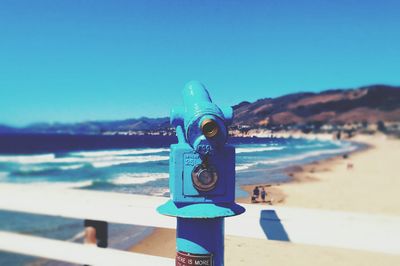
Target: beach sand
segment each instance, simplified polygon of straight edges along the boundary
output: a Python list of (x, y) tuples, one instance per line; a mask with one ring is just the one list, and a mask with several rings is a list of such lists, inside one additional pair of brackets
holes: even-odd
[[(291, 168), (287, 173), (293, 177), (292, 182), (281, 184), (259, 184), (267, 187), (267, 203), (257, 203), (264, 204), (333, 210), (392, 215), (400, 215), (400, 143), (399, 139), (392, 139), (382, 135), (373, 136), (356, 136), (354, 140), (368, 144), (370, 148), (351, 154), (346, 160), (341, 156), (303, 166)], [(225, 237), (225, 255), (226, 265), (352, 265), (400, 265), (400, 256), (335, 248), (261, 240), (229, 236)], [(175, 258), (175, 231), (168, 229), (155, 229), (152, 235), (135, 245), (131, 250), (137, 252), (154, 255)], [(250, 197), (241, 199), (237, 202), (250, 203)], [(255, 185), (242, 187), (250, 193)]]
[(387, 138), (386, 136), (380, 135), (375, 137), (359, 136), (354, 139), (367, 144), (371, 147), (366, 150), (349, 155), (349, 158), (345, 159), (338, 157), (324, 161), (311, 164), (304, 167), (303, 171), (290, 173), (294, 177), (294, 182), (283, 184), (278, 189), (286, 195), (284, 201), (276, 204), (287, 206), (293, 206), (331, 210), (337, 210), (370, 213), (396, 215), (400, 215), (400, 140)]

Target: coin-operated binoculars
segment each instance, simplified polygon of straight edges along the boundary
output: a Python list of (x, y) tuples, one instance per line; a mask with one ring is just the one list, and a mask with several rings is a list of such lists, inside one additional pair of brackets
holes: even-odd
[(246, 210), (234, 202), (235, 198), (235, 147), (226, 144), (228, 136), (227, 126), (232, 122), (233, 115), (232, 108), (220, 108), (212, 102), (208, 92), (200, 82), (192, 81), (187, 84), (183, 91), (184, 105), (172, 109), (170, 120), (172, 125), (176, 128), (176, 133), (179, 143), (171, 145), (170, 160), (170, 177), (169, 181), (171, 200), (156, 209), (162, 214), (177, 217), (177, 246), (176, 265), (211, 265), (218, 266), (224, 264), (224, 217), (234, 216), (242, 213)]

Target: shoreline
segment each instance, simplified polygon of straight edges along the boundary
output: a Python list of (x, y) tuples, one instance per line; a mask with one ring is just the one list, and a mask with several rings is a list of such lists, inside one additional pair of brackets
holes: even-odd
[(400, 167), (397, 162), (400, 157), (400, 139), (393, 138), (383, 135), (378, 135), (370, 136), (360, 135), (352, 139), (357, 142), (366, 144), (365, 148), (351, 152), (347, 158), (343, 158), (337, 156), (324, 160), (306, 165), (303, 171), (299, 172), (292, 172), (293, 178), (301, 182), (291, 182), (283, 184), (279, 187), (287, 194), (284, 205), (289, 206), (353, 212), (360, 212), (374, 214), (400, 215), (400, 196), (397, 191), (400, 187), (400, 181), (399, 177)]
[[(236, 203), (257, 204), (284, 205), (286, 197), (288, 196), (281, 187), (290, 184), (313, 182), (319, 181), (318, 179), (308, 174), (317, 174), (321, 172), (327, 171), (336, 164), (347, 160), (354, 155), (365, 152), (373, 148), (370, 144), (357, 141), (349, 141), (358, 145), (361, 144), (356, 150), (326, 158), (321, 159), (303, 164), (299, 164), (287, 167), (282, 171), (291, 178), (287, 181), (279, 183), (262, 183), (241, 185), (240, 188), (248, 194), (247, 197), (242, 197), (236, 198)], [(267, 193), (266, 202), (256, 201), (258, 202), (251, 202), (251, 196), (255, 186), (264, 187)]]
[[(268, 204), (282, 206), (287, 205), (287, 199), (292, 195), (286, 191), (286, 186), (297, 186), (301, 184), (319, 183), (322, 181), (314, 176), (321, 173), (331, 171), (336, 165), (350, 162), (355, 155), (367, 153), (374, 148), (369, 141), (359, 138), (350, 141), (363, 144), (364, 147), (358, 148), (357, 150), (346, 153), (346, 158), (342, 154), (300, 165), (289, 167), (283, 170), (287, 175), (291, 177), (289, 181), (280, 183), (269, 184), (264, 182), (259, 184), (243, 185), (240, 186), (241, 189), (248, 193), (248, 197), (240, 197), (236, 199), (236, 203), (247, 203), (251, 204), (251, 199), (252, 191), (255, 186), (265, 186), (267, 193), (266, 203), (260, 202), (253, 204)], [(149, 237), (143, 239), (129, 249), (131, 251), (151, 255), (161, 256), (171, 258), (175, 258), (175, 237), (176, 231), (173, 229), (167, 229), (155, 228)], [(235, 237), (226, 236), (227, 240)]]

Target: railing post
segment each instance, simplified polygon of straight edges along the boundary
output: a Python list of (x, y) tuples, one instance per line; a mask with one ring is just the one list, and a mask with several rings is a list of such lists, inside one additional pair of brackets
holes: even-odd
[(194, 81), (187, 84), (183, 92), (184, 106), (175, 108), (171, 111), (171, 124), (176, 127), (176, 133), (179, 143), (171, 145), (170, 162), (170, 177), (169, 181), (171, 200), (159, 207), (158, 211), (162, 214), (177, 217), (176, 265), (181, 266), (191, 265), (218, 266), (224, 265), (224, 217), (234, 216), (245, 212), (244, 208), (235, 203), (235, 147), (226, 144), (228, 136), (227, 126), (232, 122), (232, 108), (220, 108), (212, 102), (208, 92), (202, 84)]

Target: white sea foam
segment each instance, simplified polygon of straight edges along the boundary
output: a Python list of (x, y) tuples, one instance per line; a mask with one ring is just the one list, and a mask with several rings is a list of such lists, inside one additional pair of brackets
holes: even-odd
[(69, 165), (63, 166), (58, 167), (62, 170), (74, 170), (79, 169), (85, 166), (83, 165), (85, 164), (77, 164), (73, 165)]
[(45, 171), (50, 170), (72, 170), (79, 169), (85, 166), (83, 165), (85, 164), (81, 164), (63, 165), (61, 166), (57, 165), (53, 165), (49, 164), (45, 165), (39, 164), (22, 164), (19, 169), (18, 172), (27, 174), (28, 173), (36, 173)]
[(241, 171), (246, 170), (253, 166), (257, 164), (258, 163), (246, 163), (248, 164), (244, 164), (236, 165), (235, 170), (237, 171)]
[(276, 147), (252, 147), (240, 148), (236, 148), (236, 153), (244, 153), (261, 152), (270, 151), (281, 150), (285, 148), (286, 147), (280, 146)]
[(343, 147), (339, 149), (329, 149), (325, 150), (313, 151), (292, 156), (275, 159), (271, 159), (260, 161), (257, 163), (266, 164), (275, 164), (294, 161), (298, 161), (313, 157), (321, 156), (323, 155), (336, 154), (354, 151), (357, 148), (354, 146), (350, 146), (346, 147)]
[(27, 185), (44, 187), (68, 189), (75, 188), (81, 188), (91, 186), (93, 183), (93, 181), (89, 180), (88, 181), (72, 182), (32, 182)]
[(99, 158), (99, 160), (93, 160), (90, 162), (92, 166), (96, 168), (109, 167), (114, 165), (118, 165), (132, 163), (140, 163), (149, 162), (162, 161), (169, 160), (169, 156), (155, 156), (157, 155), (152, 156), (148, 155), (150, 156), (142, 156), (122, 157), (113, 157)]
[(338, 149), (331, 149), (312, 151), (291, 156), (283, 157), (275, 159), (260, 160), (250, 163), (240, 164), (235, 167), (236, 172), (237, 171), (241, 171), (246, 170), (258, 164), (278, 164), (282, 163), (293, 162), (303, 160), (309, 158), (315, 157), (332, 154), (337, 154), (349, 152), (356, 150), (356, 146), (350, 145), (345, 145)]
[(43, 155), (28, 155), (8, 156), (0, 156), (0, 162), (9, 162), (13, 163), (30, 164), (46, 163), (51, 162), (55, 159), (55, 155), (53, 154), (45, 154)]
[(72, 153), (72, 155), (75, 155), (87, 157), (99, 157), (108, 156), (106, 157), (113, 156), (134, 155), (146, 154), (150, 154), (163, 152), (167, 152), (170, 150), (167, 148), (148, 148), (146, 149), (134, 149), (114, 150), (104, 150), (100, 151), (80, 152)]
[[(61, 163), (70, 164), (75, 164), (71, 165), (60, 166), (59, 168), (63, 170), (77, 169), (82, 167), (86, 164), (90, 164), (94, 167), (98, 168), (124, 164), (131, 163), (138, 163), (159, 161), (168, 160), (170, 156), (152, 155), (145, 155), (125, 156), (114, 155), (104, 156), (82, 157), (57, 157), (53, 154), (48, 154), (44, 155), (37, 155), (9, 156), (0, 156), (0, 162), (7, 162), (18, 163), (23, 165), (38, 164), (57, 164)], [(48, 169), (53, 167), (35, 166), (28, 169), (30, 171), (40, 171)]]
[(113, 184), (120, 185), (127, 185), (142, 184), (161, 179), (165, 179), (169, 178), (169, 174), (167, 173), (125, 173), (116, 177), (116, 178), (111, 181)]
[(51, 167), (38, 165), (32, 164), (22, 164), (19, 169), (18, 172), (21, 173), (25, 173), (23, 174), (30, 173), (41, 172), (47, 170), (52, 169)]
[(318, 148), (323, 147), (327, 144), (317, 143), (316, 144), (302, 145), (295, 145), (294, 148), (299, 149), (303, 149)]

